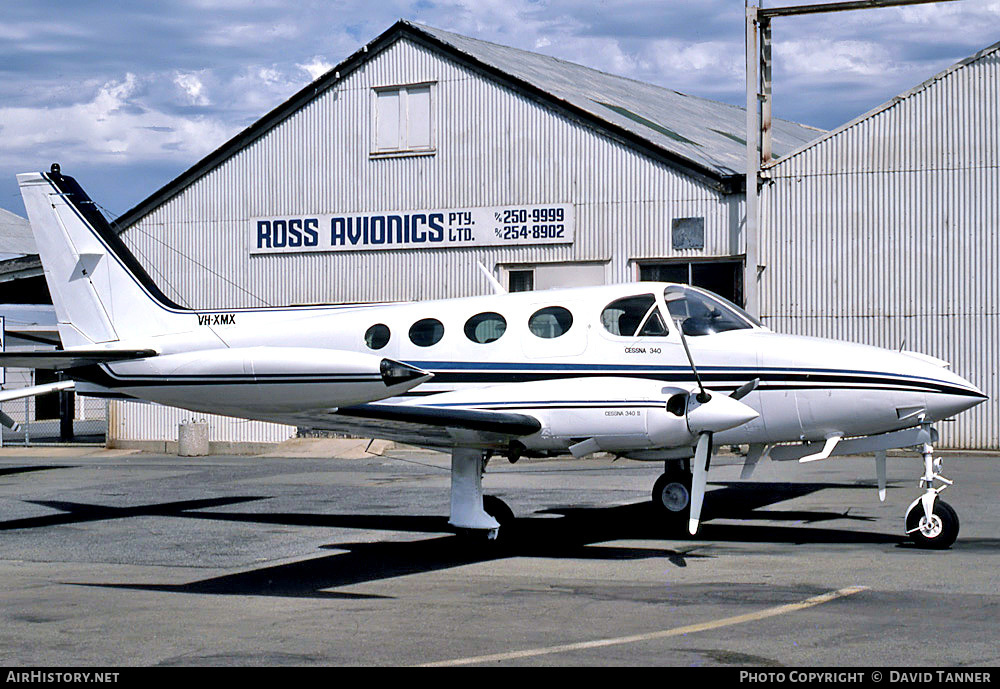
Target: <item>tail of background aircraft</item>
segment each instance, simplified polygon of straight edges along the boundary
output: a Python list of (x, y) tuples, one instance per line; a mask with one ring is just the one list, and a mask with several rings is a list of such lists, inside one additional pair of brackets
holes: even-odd
[(27, 173), (18, 175), (18, 180), (55, 309), (62, 343), (66, 348), (124, 341), (190, 329), (183, 314), (190, 311), (176, 304), (163, 294), (113, 230), (92, 201), (73, 178), (61, 175), (58, 164), (48, 173)]

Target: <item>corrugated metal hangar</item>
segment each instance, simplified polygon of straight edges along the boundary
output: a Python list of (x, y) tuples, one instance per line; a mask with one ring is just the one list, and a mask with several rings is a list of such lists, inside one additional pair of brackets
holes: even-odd
[[(476, 264), (481, 263), (512, 290), (652, 279), (695, 283), (742, 303), (745, 283), (745, 110), (603, 73), (559, 60), (401, 21), (118, 220), (124, 239), (173, 301), (196, 308), (425, 299), (486, 293), (490, 288)], [(998, 212), (998, 43), (832, 133), (776, 119), (772, 130), (775, 161), (763, 170), (761, 266), (757, 266), (763, 321), (776, 330), (917, 350), (952, 361), (954, 368), (996, 400)], [(111, 443), (174, 439), (182, 411), (114, 401), (109, 424)], [(992, 400), (942, 428), (942, 446), (1000, 448), (1000, 420)], [(289, 437), (295, 430), (263, 423), (213, 424), (213, 440), (271, 442)], [(494, 219), (530, 217), (539, 233), (493, 233)], [(471, 248), (476, 228), (488, 225), (490, 235)]]

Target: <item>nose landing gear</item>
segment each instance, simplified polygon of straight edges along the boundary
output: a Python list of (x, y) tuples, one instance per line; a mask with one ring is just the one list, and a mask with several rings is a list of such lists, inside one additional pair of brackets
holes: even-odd
[[(924, 461), (924, 474), (920, 482), (925, 489), (924, 494), (909, 506), (905, 520), (906, 533), (918, 547), (929, 549), (945, 549), (951, 546), (957, 538), (960, 526), (958, 516), (952, 507), (939, 498), (939, 494), (954, 482), (940, 475), (942, 463), (940, 458), (933, 458), (933, 446), (926, 442), (922, 446), (922, 454)], [(935, 488), (934, 481), (940, 481), (942, 485)]]

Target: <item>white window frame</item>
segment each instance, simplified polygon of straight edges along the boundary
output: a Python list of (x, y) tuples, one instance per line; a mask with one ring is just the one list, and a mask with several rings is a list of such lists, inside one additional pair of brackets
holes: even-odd
[[(372, 89), (371, 104), (372, 102), (371, 116), (372, 131), (370, 157), (375, 158), (423, 155), (435, 155), (436, 131), (434, 113), (434, 99), (436, 82), (421, 82), (410, 84), (376, 87)], [(396, 146), (384, 146), (379, 148), (378, 134), (379, 130), (379, 96), (388, 93), (397, 93), (399, 97), (398, 130), (398, 142)], [(420, 90), (426, 90), (428, 95), (427, 130), (428, 143), (419, 145), (410, 145), (410, 106), (409, 93)]]

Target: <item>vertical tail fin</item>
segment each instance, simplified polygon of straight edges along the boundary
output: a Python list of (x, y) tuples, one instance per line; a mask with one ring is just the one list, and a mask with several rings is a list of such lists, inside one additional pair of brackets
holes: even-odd
[(166, 297), (115, 233), (90, 199), (73, 178), (61, 175), (57, 164), (49, 173), (28, 173), (18, 175), (18, 180), (57, 315), (59, 331), (64, 347), (76, 347), (127, 340), (182, 330), (181, 313), (189, 311)]

